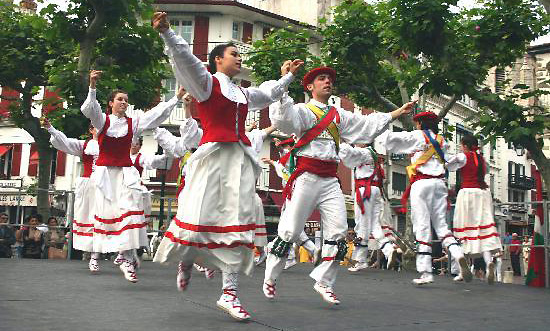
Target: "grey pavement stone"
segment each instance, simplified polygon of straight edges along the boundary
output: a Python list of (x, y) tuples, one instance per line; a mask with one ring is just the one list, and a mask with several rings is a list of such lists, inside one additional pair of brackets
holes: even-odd
[(214, 305), (220, 294), (221, 280), (220, 273), (213, 280), (206, 280), (202, 274), (195, 271), (188, 291), (180, 294), (175, 287), (176, 266), (162, 266), (148, 262), (143, 263), (137, 285), (126, 282), (118, 268), (109, 261), (101, 261), (101, 274), (90, 275), (86, 262), (78, 261), (0, 259), (0, 330), (129, 330), (133, 331), (190, 330), (336, 330), (340, 331), (357, 330), (550, 330), (550, 291), (518, 285), (498, 284), (491, 286), (475, 279), (471, 284), (455, 284), (449, 277), (437, 276), (434, 284), (419, 288), (409, 284), (415, 273), (372, 270), (357, 274), (351, 274), (341, 268), (335, 290), (342, 301), (341, 306), (329, 307), (312, 288), (313, 282), (308, 276), (312, 264), (301, 264), (284, 272), (278, 283), (278, 298), (273, 301), (266, 300), (261, 291), (263, 268), (258, 268), (252, 277), (241, 276), (240, 299), (254, 319), (249, 323), (236, 322)]

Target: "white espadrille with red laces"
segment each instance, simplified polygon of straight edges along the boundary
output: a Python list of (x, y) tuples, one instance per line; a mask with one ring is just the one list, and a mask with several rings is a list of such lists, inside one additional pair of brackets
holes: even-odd
[(124, 259), (122, 263), (121, 263), (119, 267), (120, 269), (123, 273), (125, 278), (130, 282), (134, 283), (138, 282), (137, 274), (136, 274), (133, 263), (134, 262)]
[(180, 262), (179, 262), (178, 266), (178, 270), (176, 282), (177, 287), (178, 291), (185, 291), (190, 283), (190, 279), (192, 274), (192, 265), (184, 265), (184, 263)]
[(89, 261), (89, 270), (93, 273), (95, 273), (99, 272), (99, 264), (97, 259), (91, 258)]
[(270, 284), (266, 282), (264, 282), (263, 285), (263, 292), (266, 298), (270, 299), (274, 299), (276, 295), (276, 288), (274, 283), (272, 284)]
[(112, 262), (116, 265), (121, 265), (124, 260), (125, 260), (123, 255), (119, 253), (116, 257), (114, 261)]
[(224, 289), (221, 297), (217, 302), (217, 306), (228, 313), (234, 318), (241, 321), (245, 321), (251, 319), (250, 315), (242, 306), (236, 294), (236, 290), (228, 289)]
[(324, 301), (328, 302), (328, 303), (336, 305), (340, 304), (340, 300), (339, 299), (334, 293), (332, 288), (328, 286), (319, 283), (315, 283), (314, 288), (314, 290), (320, 294)]
[(207, 279), (211, 279), (213, 278), (215, 274), (215, 270), (213, 269), (205, 268), (204, 275), (205, 273), (205, 278)]

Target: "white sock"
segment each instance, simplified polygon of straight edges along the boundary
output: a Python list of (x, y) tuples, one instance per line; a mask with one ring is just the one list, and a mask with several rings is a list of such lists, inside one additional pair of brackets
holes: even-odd
[(489, 264), (492, 262), (492, 253), (489, 251), (484, 251), (483, 253), (482, 251), (483, 258), (488, 269)]
[(91, 259), (99, 260), (100, 256), (100, 253), (96, 252), (92, 252), (91, 255)]
[(226, 271), (222, 272), (222, 288), (225, 290), (232, 290), (237, 291), (238, 285), (238, 273), (233, 273), (225, 272)]

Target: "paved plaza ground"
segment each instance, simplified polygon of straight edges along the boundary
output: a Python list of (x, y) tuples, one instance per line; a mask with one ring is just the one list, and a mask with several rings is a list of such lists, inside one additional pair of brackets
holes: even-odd
[(175, 289), (175, 267), (157, 265), (144, 261), (137, 285), (127, 282), (117, 267), (108, 261), (102, 261), (100, 275), (90, 275), (85, 261), (72, 261), (0, 259), (0, 330), (115, 330), (119, 331), (204, 330), (313, 330), (317, 331), (374, 330), (546, 330), (550, 330), (550, 290), (501, 283), (490, 287), (477, 279), (469, 284), (455, 284), (449, 277), (437, 276), (434, 284), (419, 289), (409, 283), (416, 273), (373, 270), (351, 275), (342, 267), (335, 290), (342, 300), (341, 306), (329, 307), (312, 288), (313, 282), (308, 276), (312, 264), (302, 264), (284, 272), (278, 286), (279, 297), (274, 301), (266, 300), (261, 291), (263, 268), (258, 268), (252, 277), (241, 277), (241, 300), (254, 319), (246, 323), (235, 321), (214, 306), (220, 294), (220, 274), (210, 281), (195, 271), (189, 290), (182, 294)]

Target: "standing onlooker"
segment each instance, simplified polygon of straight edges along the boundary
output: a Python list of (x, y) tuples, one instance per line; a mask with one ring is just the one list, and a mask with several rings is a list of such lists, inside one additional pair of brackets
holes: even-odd
[(39, 259), (41, 258), (43, 241), (43, 233), (37, 228), (39, 225), (42, 218), (40, 214), (35, 214), (37, 215), (32, 215), (27, 218), (27, 223), (29, 227), (23, 228), (16, 232), (16, 239), (23, 243), (22, 256), (24, 258), (30, 258)]
[(65, 243), (65, 235), (63, 229), (57, 228), (58, 222), (56, 218), (52, 216), (48, 219), (47, 223), (48, 227), (48, 232), (45, 233), (44, 238), (45, 245), (44, 254), (44, 258), (64, 258), (63, 248)]
[[(521, 276), (520, 257), (521, 251), (521, 247), (519, 246), (510, 246), (509, 249), (511, 262), (514, 275), (515, 276)], [(521, 245), (521, 241), (518, 238), (518, 234), (513, 232), (512, 236), (512, 240), (510, 242), (511, 245)]]
[(528, 263), (530, 254), (531, 246), (531, 242), (529, 236), (524, 236), (524, 239), (522, 249), (523, 265), (524, 275), (526, 275), (528, 270)]
[(10, 258), (12, 255), (11, 246), (16, 242), (14, 229), (4, 224), (9, 223), (9, 216), (5, 213), (0, 213), (0, 258)]

